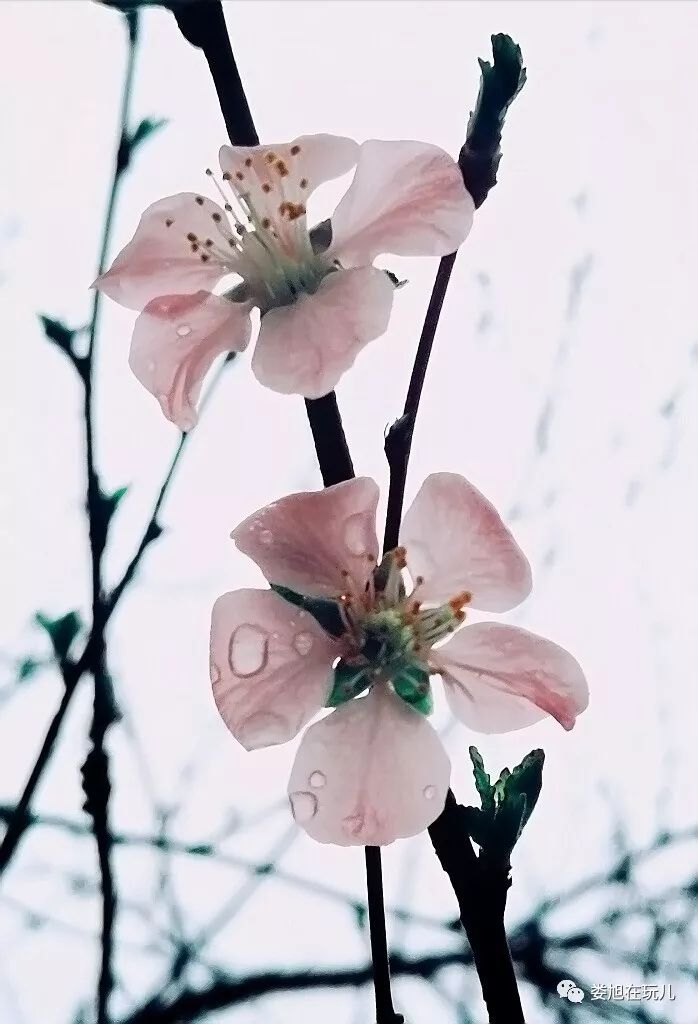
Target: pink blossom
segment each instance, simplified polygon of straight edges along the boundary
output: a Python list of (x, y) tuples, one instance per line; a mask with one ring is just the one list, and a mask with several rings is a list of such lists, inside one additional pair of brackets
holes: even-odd
[[(387, 330), (395, 286), (392, 277), (372, 264), (381, 252), (407, 256), (441, 256), (455, 250), (468, 234), (475, 209), (457, 164), (439, 147), (411, 141), (369, 141), (360, 146), (350, 139), (321, 134), (278, 145), (221, 148), (220, 162), (227, 191), (220, 190), (224, 206), (196, 193), (182, 193), (157, 201), (144, 212), (133, 238), (94, 285), (120, 304), (138, 311), (129, 364), (142, 384), (157, 397), (166, 416), (186, 431), (196, 422), (196, 401), (203, 377), (215, 356), (223, 351), (242, 351), (251, 339), (250, 312), (256, 306), (262, 317), (251, 368), (260, 382), (274, 390), (316, 398), (330, 392), (364, 347)], [(330, 222), (311, 235), (307, 220), (307, 200), (318, 186), (355, 168), (355, 175)], [(229, 287), (219, 297), (210, 295), (226, 279)]]
[(425, 829), (441, 812), (449, 786), (450, 762), (426, 715), (431, 709), (430, 675), (440, 675), (452, 713), (473, 730), (489, 733), (517, 730), (550, 715), (569, 730), (589, 700), (584, 672), (572, 656), (556, 644), (517, 627), (487, 621), (464, 625), (465, 608), (502, 612), (514, 608), (530, 593), (530, 565), (494, 508), (479, 491), (459, 475), (439, 472), (428, 477), (403, 519), (399, 546), (377, 562), (376, 511), (379, 493), (374, 480), (361, 477), (323, 490), (290, 495), (254, 513), (231, 533), (239, 549), (252, 558), (275, 590), (239, 590), (219, 597), (212, 612), (211, 669), (214, 699), (229, 730), (248, 750), (290, 741), (327, 705), (337, 709), (308, 727), (297, 753), (287, 790), (295, 819), (316, 840), (344, 845), (382, 845)]

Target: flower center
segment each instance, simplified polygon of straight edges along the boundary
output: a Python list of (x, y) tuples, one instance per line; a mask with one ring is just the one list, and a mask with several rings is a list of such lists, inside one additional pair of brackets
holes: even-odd
[(387, 554), (376, 569), (365, 595), (344, 594), (342, 604), (348, 632), (356, 642), (356, 654), (344, 659), (335, 670), (335, 684), (330, 703), (338, 704), (357, 695), (371, 685), (390, 682), (400, 697), (427, 714), (431, 707), (428, 656), (430, 648), (454, 631), (465, 618), (464, 608), (472, 598), (469, 592), (461, 592), (446, 603), (434, 608), (422, 609), (418, 596), (424, 580), (417, 576), (412, 590), (407, 593), (402, 571), (406, 566), (406, 550), (398, 548)]
[[(222, 245), (204, 239), (200, 259), (217, 258), (243, 278), (249, 296), (259, 307), (263, 315), (269, 309), (293, 303), (301, 294), (313, 294), (325, 276), (336, 268), (331, 261), (314, 251), (308, 230), (305, 200), (312, 183), (303, 175), (299, 165), (301, 146), (296, 144), (286, 150), (283, 157), (271, 150), (263, 150), (239, 159), (222, 177), (233, 196), (228, 197), (208, 168), (207, 173), (213, 178), (234, 228), (224, 225)], [(190, 239), (193, 251), (199, 251), (202, 243), (196, 236)]]

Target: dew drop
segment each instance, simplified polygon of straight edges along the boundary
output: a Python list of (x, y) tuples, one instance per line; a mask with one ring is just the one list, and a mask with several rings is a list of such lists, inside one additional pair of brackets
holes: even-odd
[(344, 525), (344, 542), (349, 552), (353, 555), (359, 557), (367, 554), (366, 539), (366, 524), (365, 517), (361, 514), (354, 514), (347, 519)]
[(218, 666), (215, 662), (211, 661), (210, 666), (210, 677), (212, 684), (217, 685), (215, 684), (219, 683), (222, 677), (221, 671)]
[(312, 793), (305, 791), (297, 791), (289, 795), (291, 808), (294, 819), (300, 824), (308, 822), (314, 817), (317, 812), (318, 801), (316, 796)]
[(436, 795), (436, 787), (433, 785), (429, 785), (424, 788), (423, 793), (424, 798), (428, 800), (432, 800)]
[(296, 635), (293, 640), (293, 647), (298, 654), (302, 656), (307, 656), (310, 652), (312, 648), (314, 640), (312, 634), (305, 632), (303, 632)]
[(228, 656), (230, 667), (234, 674), (242, 678), (250, 677), (258, 673), (266, 664), (268, 657), (268, 634), (256, 626), (249, 624), (242, 624), (236, 628), (230, 638)]
[(270, 546), (273, 542), (273, 535), (271, 530), (267, 529), (262, 529), (259, 535), (259, 539), (262, 544), (266, 546)]
[(319, 789), (324, 787), (327, 781), (325, 776), (322, 772), (318, 771), (314, 771), (309, 778), (309, 782), (310, 786), (314, 788)]
[(187, 337), (191, 332), (192, 328), (188, 325), (184, 324), (177, 327), (177, 335), (181, 338)]

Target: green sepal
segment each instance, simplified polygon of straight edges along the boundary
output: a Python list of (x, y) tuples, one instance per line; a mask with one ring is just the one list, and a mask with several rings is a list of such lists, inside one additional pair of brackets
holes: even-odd
[(335, 637), (341, 636), (347, 631), (338, 604), (331, 600), (309, 597), (299, 594), (291, 589), (277, 584), (271, 583), (272, 590), (289, 603), (311, 614), (326, 632)]
[(325, 707), (337, 707), (358, 696), (370, 686), (372, 679), (371, 671), (365, 666), (354, 666), (341, 659), (334, 669), (333, 685)]
[(429, 673), (417, 663), (411, 663), (404, 666), (392, 676), (392, 681), (395, 692), (409, 705), (425, 716), (432, 713), (434, 705), (429, 679)]

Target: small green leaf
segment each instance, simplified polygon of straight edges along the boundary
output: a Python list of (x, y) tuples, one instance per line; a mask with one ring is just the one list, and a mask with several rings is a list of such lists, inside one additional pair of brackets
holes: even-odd
[(475, 746), (469, 746), (469, 753), (473, 767), (476, 788), (480, 796), (482, 808), (485, 813), (494, 812), (495, 806), (495, 802), (494, 791), (490, 781), (490, 776), (485, 772), (484, 762), (480, 753)]
[(74, 610), (59, 618), (52, 619), (40, 612), (36, 613), (35, 620), (48, 634), (55, 653), (59, 661), (64, 661), (75, 638), (82, 628), (82, 622), (79, 614)]
[(521, 833), (526, 815), (526, 796), (522, 793), (512, 793), (507, 795), (505, 799), (495, 812), (494, 823), (491, 836), (492, 845), (507, 861)]
[(523, 65), (520, 47), (507, 34), (496, 34), (491, 37), (493, 61), (479, 60), (481, 74), (480, 87), (475, 107), (468, 121), (466, 139), (459, 156), (459, 162), (466, 187), (473, 198), (476, 208), (480, 206), (497, 180), (497, 171), (501, 157), (501, 136), (505, 118), (510, 105), (521, 90), (526, 80), (526, 71)]
[(67, 355), (80, 375), (84, 377), (86, 360), (75, 351), (74, 338), (80, 334), (82, 329), (71, 328), (61, 321), (40, 314), (39, 316), (46, 338), (54, 344)]
[(429, 678), (429, 673), (416, 663), (412, 663), (403, 667), (393, 675), (392, 680), (395, 691), (401, 699), (416, 710), (425, 715), (431, 714), (433, 710), (433, 700)]
[(545, 757), (543, 749), (535, 749), (525, 756), (523, 760), (512, 771), (506, 783), (506, 800), (518, 793), (526, 797), (525, 813), (521, 823), (521, 830), (526, 825), (537, 803), (542, 787), (542, 775)]
[(102, 500), (105, 507), (105, 511), (108, 522), (117, 510), (121, 502), (128, 492), (128, 486), (126, 485), (116, 489), (112, 494), (102, 494)]
[(326, 707), (337, 707), (357, 696), (369, 687), (371, 680), (370, 671), (364, 666), (353, 666), (341, 659), (334, 670), (334, 677), (332, 689), (326, 703)]
[(131, 150), (133, 150), (162, 128), (168, 124), (167, 119), (158, 119), (144, 118), (130, 135), (129, 140)]
[(20, 662), (17, 669), (17, 679), (21, 682), (25, 681), (31, 678), (38, 670), (42, 666), (42, 662), (30, 657), (27, 657)]
[(336, 637), (342, 636), (347, 630), (339, 608), (336, 602), (320, 598), (308, 597), (297, 593), (289, 588), (276, 584), (271, 584), (272, 589), (282, 598), (297, 607), (311, 614), (327, 633)]

